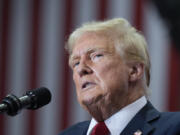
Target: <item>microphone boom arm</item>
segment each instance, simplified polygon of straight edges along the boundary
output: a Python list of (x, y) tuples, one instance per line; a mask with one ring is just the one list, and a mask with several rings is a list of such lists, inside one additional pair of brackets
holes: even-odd
[(0, 113), (2, 113), (6, 112), (8, 115), (13, 116), (17, 114), (18, 114), (19, 110), (23, 109), (22, 108), (22, 105), (20, 100), (14, 95), (13, 94), (9, 94), (9, 95), (5, 97), (2, 101), (2, 104), (0, 106)]

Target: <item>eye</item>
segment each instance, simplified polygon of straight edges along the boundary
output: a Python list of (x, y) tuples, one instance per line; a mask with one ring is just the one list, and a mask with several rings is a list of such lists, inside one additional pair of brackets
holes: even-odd
[(74, 67), (78, 66), (80, 62), (78, 61), (74, 63), (73, 66)]
[(100, 57), (104, 55), (102, 54), (99, 54), (95, 55), (95, 57)]
[(93, 60), (97, 60), (101, 58), (102, 56), (103, 58), (103, 54), (102, 53), (99, 53), (92, 55), (91, 59)]

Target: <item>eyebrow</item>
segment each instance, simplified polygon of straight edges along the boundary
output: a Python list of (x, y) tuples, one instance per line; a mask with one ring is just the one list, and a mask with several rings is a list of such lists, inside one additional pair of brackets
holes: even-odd
[(86, 53), (88, 54), (98, 51), (104, 51), (104, 49), (100, 48), (91, 48), (87, 50)]
[[(105, 49), (101, 48), (89, 48), (88, 50), (83, 53), (89, 54), (97, 51), (105, 51)], [(71, 55), (70, 58), (71, 62), (72, 61), (79, 58), (81, 56)]]

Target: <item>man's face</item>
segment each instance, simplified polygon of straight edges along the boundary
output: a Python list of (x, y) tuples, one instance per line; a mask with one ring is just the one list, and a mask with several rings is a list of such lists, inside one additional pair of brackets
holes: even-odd
[(103, 105), (109, 107), (113, 105), (118, 106), (123, 106), (124, 101), (127, 97), (128, 85), (128, 67), (125, 62), (122, 58), (115, 50), (112, 40), (108, 39), (106, 36), (93, 33), (85, 33), (77, 40), (74, 46), (72, 53), (70, 57), (70, 65), (73, 71), (73, 77), (76, 87), (77, 97), (80, 104), (86, 108), (94, 104), (98, 104)]

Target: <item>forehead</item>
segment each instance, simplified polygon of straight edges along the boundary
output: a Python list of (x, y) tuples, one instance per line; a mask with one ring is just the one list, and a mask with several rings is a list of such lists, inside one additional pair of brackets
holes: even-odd
[(114, 51), (114, 47), (113, 43), (114, 45), (113, 39), (104, 34), (100, 33), (102, 34), (91, 32), (87, 32), (89, 33), (85, 33), (82, 35), (80, 37), (75, 43), (72, 51), (72, 56), (77, 55), (83, 55), (81, 54), (86, 53), (92, 50), (97, 50), (112, 51), (110, 52)]

